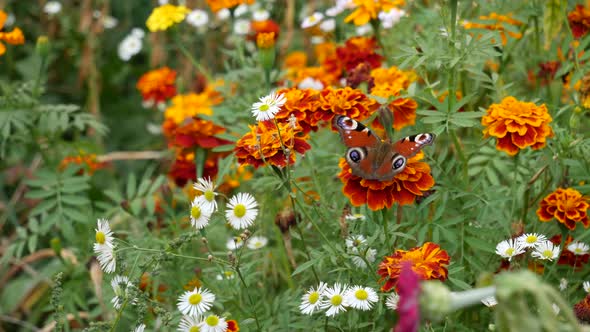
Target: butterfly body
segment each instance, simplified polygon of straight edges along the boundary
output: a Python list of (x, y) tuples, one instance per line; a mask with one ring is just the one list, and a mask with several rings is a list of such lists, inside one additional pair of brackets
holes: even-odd
[(390, 181), (397, 174), (403, 171), (406, 165), (407, 159), (418, 153), (424, 146), (432, 144), (435, 138), (435, 134), (425, 133), (406, 137), (394, 143), (382, 140), (367, 127), (357, 121), (345, 116), (336, 116), (333, 121), (334, 125), (338, 130), (344, 143), (348, 148), (345, 157), (352, 170), (353, 174), (368, 180)]

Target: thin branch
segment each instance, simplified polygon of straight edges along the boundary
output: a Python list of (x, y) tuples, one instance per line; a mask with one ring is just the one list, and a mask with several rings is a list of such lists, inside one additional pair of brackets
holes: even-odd
[(118, 152), (113, 152), (103, 155), (97, 157), (97, 162), (107, 162), (119, 160), (135, 160), (158, 159), (163, 159), (168, 153), (168, 151), (116, 151)]

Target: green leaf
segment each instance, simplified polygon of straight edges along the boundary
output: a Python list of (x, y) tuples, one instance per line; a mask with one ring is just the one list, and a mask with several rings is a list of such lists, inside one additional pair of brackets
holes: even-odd
[[(89, 220), (88, 216), (80, 212), (78, 209), (69, 207), (63, 207), (62, 210), (64, 215), (65, 215), (69, 218), (74, 221), (81, 222), (85, 222)], [(60, 226), (64, 224), (63, 220), (60, 224)]]
[(51, 190), (29, 190), (25, 195), (26, 198), (33, 199), (42, 199), (50, 197), (55, 195), (55, 191)]
[(545, 3), (545, 8), (543, 18), (543, 28), (545, 35), (545, 48), (549, 49), (552, 39), (557, 36), (561, 29), (561, 26), (564, 20), (565, 14), (567, 7), (567, 1), (559, 0), (547, 0)]
[(135, 197), (137, 183), (136, 177), (134, 173), (131, 173), (128, 178), (127, 184), (126, 187), (126, 195), (127, 199), (131, 199)]
[(311, 260), (306, 262), (300, 265), (293, 271), (292, 276), (294, 276), (300, 273), (305, 271), (310, 268), (320, 260), (318, 259), (313, 259)]
[(34, 253), (35, 252), (38, 240), (38, 239), (37, 235), (30, 235), (27, 241), (27, 246), (28, 250), (30, 253)]
[(33, 216), (49, 211), (49, 210), (57, 205), (57, 201), (54, 199), (48, 199), (41, 202), (31, 210), (30, 210), (28, 215)]
[(64, 203), (71, 205), (85, 205), (89, 204), (90, 201), (86, 197), (78, 195), (62, 195), (61, 198)]

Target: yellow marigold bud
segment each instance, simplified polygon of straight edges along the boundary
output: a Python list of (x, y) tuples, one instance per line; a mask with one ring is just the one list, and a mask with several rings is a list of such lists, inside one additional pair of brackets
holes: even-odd
[(275, 34), (274, 32), (270, 32), (266, 33), (262, 32), (264, 33), (259, 33), (256, 38), (256, 43), (258, 47), (258, 48), (263, 49), (274, 47), (275, 43)]
[(47, 56), (49, 52), (49, 40), (47, 36), (41, 36), (37, 38), (36, 46), (36, 50), (37, 54), (43, 57)]

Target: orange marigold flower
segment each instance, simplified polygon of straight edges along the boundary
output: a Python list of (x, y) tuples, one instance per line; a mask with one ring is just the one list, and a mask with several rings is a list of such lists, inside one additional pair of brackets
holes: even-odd
[(82, 173), (85, 171), (91, 176), (96, 170), (101, 169), (107, 167), (107, 163), (103, 162), (98, 162), (96, 154), (89, 154), (81, 153), (80, 155), (74, 156), (68, 156), (63, 159), (60, 163), (59, 169), (65, 169), (68, 165), (72, 164), (83, 165), (84, 169), (79, 172)]
[(407, 251), (398, 249), (390, 256), (386, 256), (379, 266), (377, 272), (381, 277), (380, 282), (386, 281), (380, 290), (387, 292), (396, 287), (400, 274), (402, 266), (405, 262), (410, 262), (412, 270), (423, 280), (433, 280), (435, 279), (443, 281), (447, 280), (448, 271), (447, 267), (450, 263), (450, 257), (446, 251), (441, 249), (439, 245), (431, 242), (426, 242), (420, 247), (416, 247)]
[(580, 4), (578, 4), (572, 12), (568, 13), (568, 21), (574, 37), (577, 39), (582, 37), (587, 34), (590, 29), (590, 9), (587, 8)]
[(218, 191), (224, 193), (229, 193), (234, 189), (239, 187), (243, 183), (253, 177), (253, 174), (249, 165), (243, 165), (235, 164), (230, 167), (230, 172), (224, 176), (222, 184), (219, 186)]
[(211, 9), (211, 11), (215, 13), (222, 9), (230, 9), (237, 6), (241, 4), (246, 4), (250, 5), (254, 3), (256, 1), (254, 0), (207, 0), (207, 3)]
[(274, 33), (273, 37), (275, 42), (278, 38), (280, 30), (280, 26), (273, 20), (269, 19), (264, 21), (251, 21), (251, 29), (252, 33), (248, 38), (253, 41), (257, 41), (259, 34), (264, 33)]
[(319, 92), (312, 89), (285, 88), (277, 91), (278, 94), (283, 94), (287, 101), (281, 108), (279, 112), (275, 116), (275, 118), (284, 122), (293, 116), (297, 121), (297, 125), (301, 127), (303, 132), (306, 134), (313, 130), (315, 132), (318, 128), (318, 120), (313, 116), (319, 106)]
[[(196, 165), (194, 159), (194, 153), (190, 152), (190, 153), (181, 152), (176, 157), (167, 175), (174, 180), (177, 186), (182, 187), (190, 180), (196, 181)], [(218, 171), (217, 162), (219, 154), (210, 154), (204, 164), (203, 169), (203, 177), (207, 177), (214, 178)]]
[(186, 119), (199, 115), (212, 115), (213, 113), (211, 106), (215, 105), (214, 101), (210, 99), (210, 95), (207, 93), (194, 94), (196, 93), (191, 93), (184, 95), (178, 95), (171, 99), (172, 104), (165, 110), (164, 117), (167, 119), (171, 119), (177, 125), (181, 123)]
[[(408, 88), (411, 83), (417, 79), (416, 75), (411, 72), (405, 72), (394, 66), (388, 69), (384, 68), (378, 68), (371, 71), (371, 75), (374, 85), (371, 90), (371, 94), (385, 98), (392, 96), (400, 95), (401, 91)], [(415, 125), (416, 112), (418, 105), (416, 101), (410, 98), (399, 98), (392, 101), (388, 106), (393, 115), (393, 128), (399, 130), (406, 126)], [(384, 128), (376, 118), (371, 125), (377, 128)]]
[(227, 330), (225, 331), (232, 332), (236, 332), (240, 331), (240, 329), (236, 320), (227, 320)]
[[(0, 31), (0, 52), (0, 56), (6, 52), (6, 47), (1, 41), (5, 42), (12, 45), (17, 45), (24, 44), (25, 39), (23, 33), (21, 29), (16, 26), (12, 31), (8, 32)], [(3, 10), (0, 10), (0, 30), (3, 28), (8, 16)]]
[(314, 67), (305, 67), (300, 69), (295, 72), (292, 78), (294, 84), (297, 85), (306, 79), (310, 78), (321, 82), (324, 87), (330, 86), (334, 84), (338, 81), (340, 74), (336, 75), (328, 71), (322, 66), (318, 66)]
[(500, 15), (496, 13), (492, 13), (488, 16), (480, 16), (479, 19), (486, 21), (491, 21), (491, 23), (485, 23), (467, 22), (463, 23), (464, 29), (475, 29), (494, 30), (499, 31), (502, 41), (502, 45), (506, 45), (507, 41), (507, 37), (506, 34), (514, 38), (519, 39), (522, 37), (522, 33), (513, 31), (511, 31), (524, 24), (522, 22), (513, 18), (511, 12), (507, 15)]
[(225, 128), (217, 125), (211, 121), (202, 119), (196, 117), (187, 119), (179, 126), (171, 126), (169, 122), (165, 122), (166, 125), (164, 133), (169, 141), (169, 145), (184, 148), (192, 148), (196, 147), (209, 148), (213, 148), (218, 146), (233, 143), (227, 140), (214, 137), (225, 132)]
[(586, 297), (579, 302), (574, 305), (573, 310), (574, 308), (574, 313), (578, 320), (583, 323), (586, 324), (590, 324), (590, 294), (587, 294)]
[(142, 75), (137, 82), (136, 87), (142, 95), (144, 101), (148, 102), (159, 103), (163, 102), (172, 97), (176, 94), (175, 80), (177, 73), (168, 67), (164, 67), (150, 71)]
[(317, 63), (322, 63), (324, 62), (326, 58), (331, 57), (336, 54), (336, 50), (337, 48), (335, 44), (331, 42), (324, 42), (322, 43), (316, 44), (314, 47), (314, 53), (317, 60)]
[(353, 0), (354, 7), (355, 11), (345, 18), (345, 22), (347, 23), (351, 21), (358, 26), (365, 25), (371, 20), (377, 19), (379, 12), (383, 11), (387, 12), (391, 9), (399, 7), (405, 5), (405, 0)]
[(486, 115), (482, 117), (481, 123), (485, 127), (483, 131), (485, 137), (493, 136), (497, 138), (496, 148), (513, 156), (520, 150), (530, 146), (533, 150), (543, 148), (546, 144), (546, 138), (555, 136), (549, 124), (552, 120), (545, 104), (538, 106), (533, 103), (519, 101), (510, 96), (503, 99), (500, 104), (492, 104), (488, 109)]
[(256, 40), (256, 44), (258, 48), (263, 49), (268, 49), (274, 47), (275, 43), (275, 33), (273, 32), (262, 32), (257, 35)]
[(357, 67), (361, 63), (365, 62), (369, 64), (371, 68), (380, 68), (383, 58), (383, 56), (375, 52), (379, 47), (377, 41), (374, 37), (352, 37), (345, 42), (345, 45), (336, 49), (336, 56), (338, 60), (342, 65), (342, 68), (349, 71)]
[[(572, 235), (567, 235), (566, 239), (563, 246), (564, 250), (561, 250), (558, 262), (559, 265), (569, 265), (575, 268), (581, 268), (583, 265), (588, 263), (590, 259), (590, 253), (582, 254), (577, 254), (567, 249), (569, 244), (573, 241)], [(553, 244), (557, 246), (561, 246), (562, 237), (561, 234), (557, 234), (549, 239)]]
[(330, 121), (336, 115), (344, 115), (359, 121), (365, 119), (378, 109), (380, 105), (374, 100), (366, 96), (362, 91), (348, 87), (336, 89), (332, 88), (326, 88), (320, 92), (320, 107), (314, 116), (318, 120)]
[(543, 223), (551, 220), (554, 218), (571, 230), (575, 229), (577, 223), (582, 223), (586, 229), (590, 225), (590, 221), (587, 214), (587, 211), (590, 205), (588, 198), (584, 196), (578, 191), (572, 188), (559, 188), (551, 193), (542, 200), (539, 208), (536, 212), (539, 218)]
[(389, 208), (396, 202), (401, 205), (405, 205), (413, 203), (417, 197), (421, 196), (433, 186), (435, 182), (430, 172), (430, 168), (428, 164), (420, 161), (424, 155), (422, 152), (407, 160), (407, 165), (404, 170), (396, 175), (393, 179), (388, 181), (370, 180), (364, 179), (352, 174), (352, 170), (344, 158), (340, 159), (339, 166), (341, 170), (338, 176), (344, 185), (342, 191), (349, 199), (352, 205), (359, 206), (366, 204), (372, 210), (379, 210), (386, 207)]
[(250, 131), (240, 138), (236, 144), (234, 151), (239, 163), (252, 165), (257, 168), (267, 163), (279, 167), (285, 167), (287, 164), (287, 157), (281, 145), (283, 142), (286, 148), (291, 152), (288, 155), (288, 163), (293, 165), (296, 160), (296, 152), (303, 154), (312, 147), (307, 142), (308, 135), (303, 134), (301, 126), (294, 127), (289, 123), (278, 123), (278, 129), (280, 129), (280, 137), (276, 125), (271, 121), (261, 121), (255, 126), (250, 126)]

